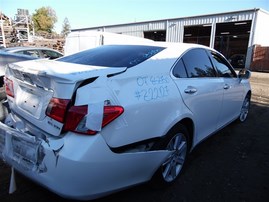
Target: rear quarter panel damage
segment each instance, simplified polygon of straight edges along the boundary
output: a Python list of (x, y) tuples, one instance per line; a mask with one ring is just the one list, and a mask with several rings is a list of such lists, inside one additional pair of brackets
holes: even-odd
[(159, 73), (136, 75), (125, 73), (124, 77), (118, 76), (107, 81), (107, 87), (108, 91), (103, 94), (110, 93), (110, 97), (106, 97), (114, 104), (124, 106), (124, 113), (110, 124), (103, 128), (100, 132), (104, 137), (108, 145), (112, 147), (118, 147), (145, 140), (165, 135), (168, 130), (188, 112), (184, 109), (182, 99), (174, 83), (168, 74)]

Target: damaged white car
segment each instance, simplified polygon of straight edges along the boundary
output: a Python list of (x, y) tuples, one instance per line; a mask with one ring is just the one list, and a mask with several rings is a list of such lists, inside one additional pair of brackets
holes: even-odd
[(129, 187), (152, 180), (160, 186), (172, 183), (178, 178), (188, 154), (199, 142), (235, 120), (246, 121), (250, 104), (251, 92), (249, 81), (250, 74), (249, 70), (241, 71), (237, 74), (226, 59), (217, 51), (201, 45), (177, 43), (153, 43), (143, 45), (106, 45), (84, 51), (52, 61), (44, 60), (35, 60), (11, 64), (6, 68), (5, 87), (9, 109), (9, 114), (0, 124), (0, 157), (8, 164), (17, 171), (59, 195), (66, 198), (85, 200), (98, 198)]

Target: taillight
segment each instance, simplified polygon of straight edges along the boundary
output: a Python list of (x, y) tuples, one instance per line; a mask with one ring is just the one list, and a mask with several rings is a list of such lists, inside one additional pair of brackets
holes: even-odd
[[(87, 114), (87, 109), (89, 108), (85, 105), (86, 106), (72, 106), (68, 111), (66, 122), (64, 128), (64, 130), (69, 131), (76, 131), (79, 125), (79, 123), (81, 123), (83, 119)], [(83, 124), (82, 122), (80, 129), (77, 130), (79, 131), (84, 131), (83, 126), (83, 125), (86, 126), (86, 122)], [(85, 131), (87, 130), (86, 128)]]
[(68, 105), (70, 101), (69, 99), (63, 99), (53, 98), (51, 99), (46, 111), (46, 115), (62, 123), (64, 123), (65, 116), (67, 109)]
[(124, 110), (123, 107), (119, 106), (104, 106), (104, 112), (102, 126), (103, 127), (105, 126), (114, 120), (123, 113)]
[(5, 85), (5, 91), (7, 95), (13, 97), (14, 98), (15, 97), (14, 92), (14, 90), (13, 81), (5, 77), (4, 79)]
[[(86, 127), (86, 121), (88, 110), (88, 106), (72, 106), (68, 111), (68, 112), (64, 128), (65, 131), (71, 131), (76, 133), (83, 134), (93, 135), (97, 133), (97, 131), (91, 130), (87, 128)], [(103, 119), (102, 123), (102, 127), (106, 126), (108, 124), (114, 120), (122, 114), (124, 110), (124, 108), (120, 106), (104, 106)]]

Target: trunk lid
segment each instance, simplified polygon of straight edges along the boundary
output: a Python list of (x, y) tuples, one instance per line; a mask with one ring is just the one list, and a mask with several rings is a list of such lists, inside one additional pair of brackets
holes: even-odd
[(6, 71), (6, 83), (9, 90), (13, 91), (14, 95), (7, 93), (7, 96), (11, 111), (18, 117), (24, 130), (36, 130), (40, 129), (46, 132), (56, 136), (60, 135), (63, 127), (64, 123), (59, 122), (46, 115), (46, 111), (51, 99), (54, 98), (67, 99), (71, 99), (76, 90), (81, 82), (87, 79), (101, 77), (122, 72), (126, 70), (126, 68), (116, 68), (92, 66), (82, 65), (57, 61), (41, 60), (35, 60), (33, 61), (28, 61), (11, 64)]

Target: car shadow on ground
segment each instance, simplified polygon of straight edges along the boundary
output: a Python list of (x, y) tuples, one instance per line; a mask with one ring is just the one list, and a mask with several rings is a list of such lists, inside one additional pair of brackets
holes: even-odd
[[(269, 126), (268, 122), (269, 114), (269, 104), (252, 103), (248, 119), (243, 123), (233, 123), (226, 127), (197, 146), (190, 155), (183, 172), (178, 181), (165, 189), (161, 189), (151, 188), (148, 183), (131, 188), (94, 201), (97, 202), (116, 201), (121, 202), (126, 201), (130, 202), (143, 201), (169, 202), (190, 201), (269, 201), (269, 149), (268, 145), (269, 141)], [(1, 202), (41, 201), (73, 201), (71, 200), (63, 199), (29, 180), (16, 172), (16, 180), (17, 190), (12, 194), (8, 194), (10, 175), (10, 167), (0, 161), (0, 194)]]

